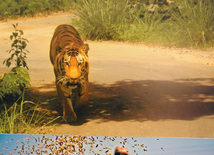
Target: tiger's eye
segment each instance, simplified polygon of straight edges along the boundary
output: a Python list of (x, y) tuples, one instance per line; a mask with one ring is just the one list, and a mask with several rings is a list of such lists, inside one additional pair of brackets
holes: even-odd
[(70, 55), (66, 54), (64, 57), (64, 63), (67, 65), (69, 65), (69, 62), (71, 58)]
[(78, 66), (82, 65), (82, 62), (78, 62)]
[(76, 56), (76, 58), (78, 62), (78, 66), (82, 65), (83, 61), (83, 59), (81, 55), (80, 54)]
[(86, 70), (85, 67), (82, 67), (81, 71), (82, 70), (84, 72)]
[(69, 66), (69, 62), (66, 61), (64, 62), (66, 66)]

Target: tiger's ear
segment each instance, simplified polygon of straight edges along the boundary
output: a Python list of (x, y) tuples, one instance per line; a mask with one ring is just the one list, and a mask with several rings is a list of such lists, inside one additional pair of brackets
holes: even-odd
[(89, 46), (88, 44), (83, 44), (80, 48), (80, 50), (86, 54), (86, 56), (88, 56)]

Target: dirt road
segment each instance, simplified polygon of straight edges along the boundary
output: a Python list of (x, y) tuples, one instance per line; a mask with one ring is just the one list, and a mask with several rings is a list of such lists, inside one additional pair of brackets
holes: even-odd
[[(90, 47), (89, 55), (90, 59), (90, 72), (89, 78), (90, 82), (89, 105), (84, 111), (78, 111), (78, 122), (71, 125), (60, 123), (51, 134), (90, 135), (129, 136), (158, 137), (193, 137), (214, 138), (214, 65), (213, 50), (206, 52), (194, 51), (182, 49), (168, 49), (161, 47), (156, 47), (124, 43), (112, 42), (96, 42), (86, 41)], [(1, 62), (10, 56), (4, 52), (10, 48), (11, 41), (9, 40), (9, 36), (13, 30), (12, 23), (18, 23), (20, 29), (24, 30), (24, 37), (30, 41), (27, 49), (31, 52), (28, 56), (28, 64), (30, 69), (31, 83), (34, 90), (32, 93), (37, 98), (50, 99), (57, 97), (54, 81), (54, 75), (52, 66), (49, 60), (49, 49), (50, 41), (56, 26), (60, 24), (70, 23), (71, 19), (68, 14), (58, 14), (50, 16), (28, 19), (22, 19), (0, 23), (0, 45), (1, 49), (0, 54), (0, 73), (1, 75), (8, 70)], [(52, 111), (57, 113), (60, 111), (59, 100), (55, 99), (54, 101), (50, 101), (49, 106)]]

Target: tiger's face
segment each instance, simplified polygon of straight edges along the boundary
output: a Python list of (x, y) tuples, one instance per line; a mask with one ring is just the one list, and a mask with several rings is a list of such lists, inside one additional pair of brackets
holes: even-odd
[(65, 76), (69, 79), (70, 79), (71, 84), (72, 83), (76, 83), (77, 81), (75, 80), (80, 79), (80, 77), (86, 73), (88, 67), (88, 63), (85, 59), (84, 57), (86, 57), (82, 53), (74, 51), (70, 51), (68, 52), (64, 55), (64, 61), (63, 65), (65, 72)]
[(63, 83), (76, 84), (81, 81), (84, 77), (88, 75), (89, 66), (88, 57), (88, 53), (87, 55), (88, 49), (89, 49), (87, 44), (82, 45), (79, 49), (66, 47), (67, 48), (64, 48), (60, 54), (62, 54), (61, 57), (62, 58), (57, 60), (60, 62), (56, 63), (60, 65), (61, 66), (56, 66), (56, 71), (58, 75), (58, 78), (59, 82), (63, 80)]

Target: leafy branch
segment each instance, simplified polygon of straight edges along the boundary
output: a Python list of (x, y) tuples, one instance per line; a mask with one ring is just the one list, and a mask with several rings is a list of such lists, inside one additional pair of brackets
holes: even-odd
[[(9, 102), (16, 100), (23, 93), (25, 88), (30, 86), (30, 77), (28, 71), (25, 69), (29, 69), (26, 62), (28, 50), (26, 50), (27, 43), (29, 42), (29, 41), (21, 36), (24, 34), (22, 30), (17, 29), (18, 24), (13, 24), (13, 26), (15, 30), (10, 36), (10, 40), (12, 40), (11, 49), (6, 51), (7, 52), (11, 54), (9, 58), (4, 60), (3, 63), (4, 64), (8, 67), (10, 67), (12, 63), (12, 61), (15, 61), (15, 67), (12, 68), (10, 73), (5, 73), (3, 77), (0, 77), (0, 101)], [(1, 103), (0, 106), (1, 108)]]
[(14, 41), (13, 42), (11, 45), (11, 49), (6, 51), (7, 52), (10, 54), (11, 54), (9, 58), (4, 60), (3, 64), (4, 64), (9, 67), (10, 67), (11, 64), (13, 59), (15, 59), (16, 64), (16, 67), (20, 67), (23, 66), (25, 68), (29, 69), (26, 62), (26, 58), (27, 58), (26, 54), (30, 52), (27, 50), (26, 49), (27, 44), (29, 41), (21, 36), (24, 34), (22, 30), (19, 30), (17, 29), (18, 23), (14, 24), (12, 24), (15, 30), (14, 33), (13, 31), (11, 36), (10, 34), (10, 40)]

